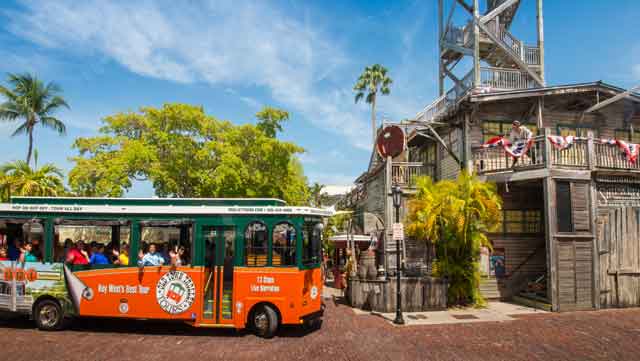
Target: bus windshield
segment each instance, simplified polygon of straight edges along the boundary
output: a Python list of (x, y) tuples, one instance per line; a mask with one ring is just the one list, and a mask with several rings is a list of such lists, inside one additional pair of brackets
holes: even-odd
[(323, 223), (306, 223), (304, 228), (303, 237), (302, 264), (308, 266), (318, 264), (321, 259), (322, 237)]

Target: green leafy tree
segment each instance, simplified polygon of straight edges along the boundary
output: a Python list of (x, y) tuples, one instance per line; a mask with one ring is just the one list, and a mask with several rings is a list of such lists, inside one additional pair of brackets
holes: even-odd
[(257, 124), (257, 128), (262, 131), (268, 136), (272, 138), (276, 137), (277, 132), (281, 132), (283, 130), (282, 123), (289, 120), (289, 113), (283, 110), (267, 106), (266, 105), (263, 109), (256, 114), (256, 118), (260, 121)]
[(30, 164), (34, 142), (33, 135), (36, 126), (38, 125), (55, 130), (59, 135), (64, 135), (66, 131), (64, 123), (53, 115), (60, 107), (70, 108), (65, 100), (60, 96), (61, 90), (59, 86), (52, 82), (45, 84), (33, 74), (8, 74), (8, 82), (11, 89), (0, 85), (0, 92), (7, 100), (0, 105), (0, 120), (12, 122), (22, 120), (22, 122), (11, 136), (26, 134), (28, 138), (28, 147), (26, 163)]
[(373, 140), (375, 144), (377, 132), (376, 114), (375, 116), (377, 96), (379, 94), (386, 95), (390, 94), (390, 86), (393, 81), (387, 74), (388, 70), (380, 64), (373, 64), (375, 65), (365, 67), (365, 69), (358, 79), (353, 89), (356, 92), (355, 97), (355, 102), (357, 103), (364, 98), (366, 102), (371, 105), (371, 117)]
[(456, 181), (446, 180), (435, 183), (428, 177), (417, 178), (417, 192), (414, 199), (410, 200), (407, 218), (407, 234), (435, 245), (437, 260), (434, 266), (437, 276), (449, 278), (448, 298), (451, 304), (471, 304), (482, 305), (484, 301), (479, 291), (480, 274), (478, 262), (481, 246), (491, 247), (485, 234), (498, 228), (501, 212), (501, 200), (496, 190), (495, 184), (480, 181), (473, 175), (463, 172)]
[(2, 186), (7, 189), (9, 194), (15, 196), (59, 196), (65, 194), (63, 183), (63, 175), (62, 170), (50, 163), (45, 164), (41, 167), (37, 168), (31, 168), (27, 162), (19, 160), (14, 162), (8, 163), (3, 165), (0, 170), (4, 176), (1, 178)]
[(76, 163), (69, 175), (69, 183), (75, 194), (87, 196), (121, 196), (135, 180), (152, 182), (156, 195), (163, 197), (278, 197), (292, 204), (303, 204), (309, 198), (302, 167), (295, 156), (304, 150), (293, 143), (281, 141), (268, 135), (257, 126), (248, 124), (238, 126), (226, 121), (221, 121), (205, 113), (203, 108), (184, 104), (165, 104), (162, 108), (144, 107), (138, 112), (119, 113), (105, 118), (99, 136), (87, 138), (78, 138), (73, 145), (81, 154), (71, 159)]
[(10, 199), (10, 185), (9, 178), (6, 174), (4, 170), (0, 166), (0, 202), (8, 202)]

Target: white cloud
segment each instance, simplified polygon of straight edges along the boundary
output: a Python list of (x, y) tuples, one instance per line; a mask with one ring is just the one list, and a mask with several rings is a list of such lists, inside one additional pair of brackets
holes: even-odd
[[(354, 107), (349, 85), (343, 91), (344, 84), (328, 84), (327, 74), (347, 64), (347, 57), (329, 38), (310, 24), (291, 17), (265, 2), (254, 3), (225, 1), (212, 1), (205, 3), (161, 1), (125, 2), (60, 0), (46, 2), (24, 1), (24, 11), (8, 14), (10, 32), (46, 47), (61, 49), (86, 55), (91, 54), (109, 57), (132, 72), (146, 76), (184, 83), (205, 82), (231, 89), (235, 86), (255, 86), (267, 89), (274, 101), (299, 113), (315, 125), (346, 137), (352, 145), (369, 151), (367, 114), (362, 108)], [(259, 105), (255, 99), (241, 96), (240, 100), (253, 107)]]

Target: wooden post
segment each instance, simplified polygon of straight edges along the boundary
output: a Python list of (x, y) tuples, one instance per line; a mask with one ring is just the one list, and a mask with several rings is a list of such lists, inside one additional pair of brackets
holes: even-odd
[(549, 137), (551, 134), (551, 130), (548, 128), (543, 128), (544, 140), (544, 159), (546, 163), (545, 167), (549, 169), (552, 168), (553, 164), (552, 153), (552, 146)]
[(471, 126), (470, 122), (471, 114), (470, 112), (465, 112), (463, 116), (463, 161), (465, 165), (466, 169), (469, 174), (473, 173), (473, 160), (471, 146)]
[(593, 131), (588, 131), (587, 136), (588, 137), (587, 144), (587, 161), (588, 169), (593, 171), (596, 167), (596, 158), (594, 140), (594, 135)]
[(474, 32), (474, 68), (474, 88), (481, 86), (480, 61), (480, 33), (479, 20), (480, 22), (479, 13), (479, 0), (474, 0), (473, 10), (473, 14)]
[(539, 69), (540, 77), (546, 86), (545, 73), (545, 64), (544, 60), (545, 56), (544, 47), (544, 29), (543, 6), (543, 0), (537, 0), (537, 27), (538, 37), (539, 59)]
[(554, 238), (557, 220), (557, 216), (555, 211), (556, 207), (556, 196), (554, 180), (550, 177), (543, 178), (543, 188), (545, 208), (545, 233), (547, 260), (547, 291), (549, 300), (551, 303), (553, 311), (557, 311), (559, 308), (557, 281), (556, 260), (556, 251), (555, 249), (556, 243)]
[(544, 98), (542, 97), (538, 97), (537, 102), (537, 125), (538, 129), (543, 129), (544, 125), (543, 120), (543, 109), (544, 105), (543, 104)]
[[(592, 273), (592, 301), (594, 308), (599, 309), (601, 308), (600, 299), (600, 255), (598, 245), (597, 219), (598, 207), (598, 202), (596, 184), (595, 180), (591, 179), (590, 185), (591, 227), (593, 235), (592, 254), (593, 259), (592, 268), (593, 272)], [(591, 135), (588, 139), (592, 140)]]

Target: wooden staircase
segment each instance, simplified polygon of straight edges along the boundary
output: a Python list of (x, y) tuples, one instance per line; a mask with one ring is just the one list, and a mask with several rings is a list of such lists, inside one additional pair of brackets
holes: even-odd
[(501, 295), (497, 278), (493, 277), (483, 277), (480, 282), (480, 292), (483, 297), (487, 300), (501, 300)]

